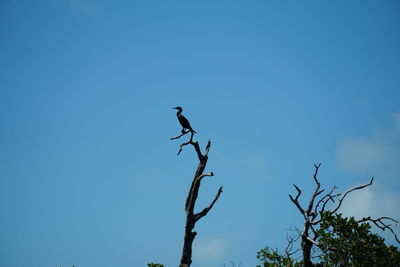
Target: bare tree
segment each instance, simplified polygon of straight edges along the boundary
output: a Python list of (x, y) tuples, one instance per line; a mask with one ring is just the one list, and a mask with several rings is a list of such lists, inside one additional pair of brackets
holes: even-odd
[(170, 138), (173, 140), (180, 138), (188, 133), (191, 133), (190, 140), (186, 142), (181, 144), (178, 152), (178, 156), (180, 154), (184, 146), (188, 145), (192, 145), (196, 151), (199, 162), (198, 166), (196, 171), (189, 191), (187, 197), (185, 207), (186, 216), (186, 220), (184, 240), (183, 249), (181, 259), (179, 267), (189, 267), (192, 262), (192, 247), (193, 241), (197, 233), (193, 230), (197, 222), (203, 217), (207, 215), (214, 205), (220, 196), (223, 191), (221, 186), (218, 191), (213, 201), (209, 205), (199, 212), (196, 213), (194, 210), (200, 187), (202, 179), (206, 177), (214, 176), (213, 172), (208, 173), (204, 173), (205, 168), (207, 163), (209, 151), (211, 146), (211, 141), (209, 140), (205, 148), (204, 154), (202, 153), (198, 141), (193, 141), (194, 131), (189, 130), (182, 130), (182, 133), (178, 136)]
[[(373, 184), (374, 177), (372, 177), (369, 183), (352, 188), (343, 193), (335, 193), (337, 187), (333, 187), (328, 193), (322, 194), (325, 190), (320, 188), (321, 186), (317, 176), (321, 164), (314, 164), (315, 170), (313, 178), (316, 185), (313, 194), (312, 194), (307, 206), (302, 206), (299, 202), (299, 198), (302, 192), (299, 187), (294, 184), (297, 194), (295, 197), (289, 194), (290, 200), (292, 201), (303, 216), (304, 220), (304, 228), (301, 233), (301, 245), (303, 261), (305, 267), (321, 266), (317, 263), (312, 263), (312, 249), (314, 245), (320, 247), (318, 241), (318, 234), (315, 228), (323, 221), (322, 216), (324, 212), (328, 212), (331, 214), (335, 214), (340, 208), (344, 200), (351, 192), (362, 189)], [(397, 236), (388, 222), (393, 221), (391, 222), (399, 222), (389, 217), (384, 217), (376, 218), (366, 217), (356, 221), (357, 223), (368, 222), (372, 223), (382, 230), (390, 230), (397, 242), (400, 242)], [(332, 209), (328, 210), (326, 205), (330, 202), (334, 205)]]
[(296, 232), (296, 234), (288, 234), (286, 235), (287, 245), (284, 250), (284, 255), (289, 259), (293, 257), (294, 255), (298, 253), (300, 249), (299, 248), (295, 248), (295, 244), (299, 239), (301, 235), (300, 234), (300, 230), (297, 228), (291, 230), (297, 231)]

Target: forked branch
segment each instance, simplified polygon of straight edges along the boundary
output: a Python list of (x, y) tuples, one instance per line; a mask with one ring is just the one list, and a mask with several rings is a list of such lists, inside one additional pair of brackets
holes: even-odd
[(184, 241), (180, 267), (189, 267), (192, 262), (192, 244), (194, 239), (197, 234), (194, 230), (196, 222), (208, 214), (209, 211), (211, 210), (223, 191), (221, 186), (218, 191), (214, 199), (209, 206), (205, 208), (200, 212), (194, 213), (195, 206), (198, 195), (201, 182), (203, 178), (208, 177), (214, 176), (214, 172), (207, 173), (203, 173), (205, 169), (207, 162), (208, 158), (208, 154), (211, 146), (211, 141), (209, 140), (205, 148), (205, 152), (203, 155), (198, 142), (193, 140), (194, 131), (186, 130), (179, 135), (170, 139), (173, 140), (178, 139), (182, 137), (186, 134), (190, 132), (191, 134), (190, 140), (181, 144), (178, 153), (179, 156), (184, 146), (188, 145), (192, 145), (196, 152), (199, 162), (198, 166), (192, 181), (186, 200), (185, 207), (186, 217), (186, 221)]
[(303, 215), (305, 215), (304, 209), (301, 206), (298, 200), (299, 196), (301, 195), (301, 191), (294, 183), (293, 185), (297, 191), (297, 194), (295, 198), (291, 197), (293, 196), (289, 194), (289, 196), (291, 200), (296, 206)]

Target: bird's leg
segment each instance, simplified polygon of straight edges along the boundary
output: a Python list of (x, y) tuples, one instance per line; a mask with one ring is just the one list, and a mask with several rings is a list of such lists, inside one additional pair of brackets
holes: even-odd
[(185, 133), (185, 129), (183, 128), (182, 128), (181, 133), (184, 134)]

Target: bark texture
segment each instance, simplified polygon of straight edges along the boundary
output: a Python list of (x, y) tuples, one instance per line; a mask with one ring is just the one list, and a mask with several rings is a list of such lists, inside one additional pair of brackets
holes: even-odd
[(194, 133), (189, 131), (184, 131), (181, 135), (171, 138), (172, 140), (177, 139), (183, 136), (188, 133), (192, 134), (191, 135), (190, 140), (187, 142), (180, 145), (180, 150), (178, 151), (178, 155), (180, 154), (184, 146), (188, 145), (192, 145), (196, 152), (199, 161), (198, 166), (193, 178), (187, 197), (185, 205), (186, 219), (184, 239), (182, 254), (179, 267), (189, 267), (192, 262), (192, 248), (193, 242), (197, 234), (194, 230), (197, 221), (208, 214), (220, 196), (223, 191), (221, 186), (215, 196), (214, 200), (209, 205), (199, 212), (195, 213), (195, 208), (196, 202), (201, 184), (203, 178), (207, 177), (214, 176), (213, 172), (208, 173), (204, 173), (206, 166), (208, 158), (208, 154), (211, 146), (211, 141), (209, 140), (205, 148), (204, 154), (202, 153), (198, 142), (193, 140)]

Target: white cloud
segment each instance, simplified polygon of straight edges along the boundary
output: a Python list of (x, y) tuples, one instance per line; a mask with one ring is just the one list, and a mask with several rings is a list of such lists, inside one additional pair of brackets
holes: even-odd
[(219, 238), (211, 238), (213, 239), (205, 240), (199, 239), (195, 239), (193, 246), (193, 255), (194, 259), (201, 261), (213, 261), (224, 258), (227, 249), (228, 243), (225, 239)]
[[(398, 220), (400, 219), (400, 196), (397, 191), (400, 183), (400, 113), (392, 114), (393, 122), (393, 127), (388, 130), (381, 130), (367, 138), (350, 138), (344, 141), (339, 145), (338, 152), (338, 157), (339, 165), (344, 169), (353, 173), (371, 176), (375, 176), (375, 181), (372, 186), (350, 193), (343, 203), (340, 212), (347, 216), (354, 216), (357, 220), (368, 216), (377, 217), (388, 216)], [(374, 230), (390, 240), (394, 238), (389, 234), (376, 229)], [(400, 231), (400, 225), (394, 229), (398, 234)]]
[[(352, 216), (356, 219), (359, 219), (370, 216), (373, 218), (377, 218), (385, 216), (398, 220), (400, 219), (400, 197), (399, 195), (385, 189), (381, 189), (377, 190), (370, 187), (361, 190), (352, 192), (344, 201), (342, 206), (339, 212), (344, 214), (346, 216)], [(372, 224), (370, 223), (374, 232), (383, 237), (391, 244), (396, 244), (394, 237), (389, 231), (382, 231)], [(399, 237), (400, 233), (400, 225), (389, 221), (385, 221), (391, 225), (393, 230)]]
[(379, 176), (380, 180), (390, 181), (398, 184), (400, 176), (400, 112), (392, 115), (394, 119), (392, 128), (388, 130), (381, 130), (369, 137), (355, 138), (349, 138), (341, 142), (338, 148), (338, 161), (340, 166), (344, 169), (358, 174)]
[(388, 216), (399, 219), (400, 213), (400, 196), (384, 189), (379, 190), (371, 188), (375, 185), (373, 183), (372, 187), (364, 188), (364, 189), (355, 191), (349, 194), (344, 201), (342, 206), (340, 212), (347, 216), (353, 216), (357, 219), (364, 217), (371, 216), (375, 217)]

